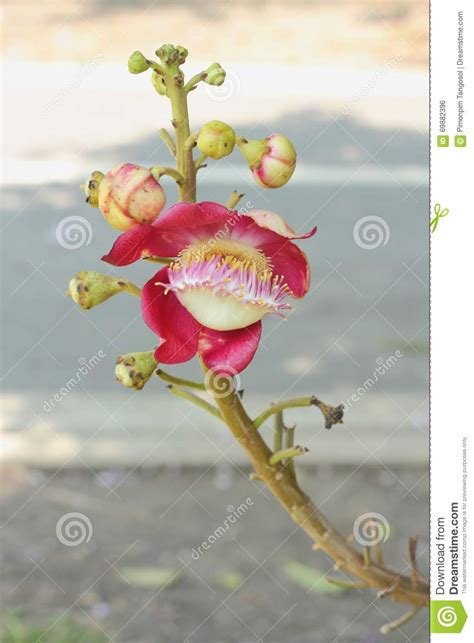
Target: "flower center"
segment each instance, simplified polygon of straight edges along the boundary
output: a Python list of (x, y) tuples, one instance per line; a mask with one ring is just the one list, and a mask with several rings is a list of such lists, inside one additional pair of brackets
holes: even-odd
[(183, 250), (178, 258), (178, 262), (185, 263), (208, 260), (218, 256), (228, 259), (231, 258), (236, 261), (247, 264), (252, 267), (255, 272), (263, 277), (269, 272), (271, 273), (272, 269), (271, 261), (266, 257), (264, 253), (257, 249), (237, 242), (229, 239), (215, 239), (211, 238), (197, 242)]
[(246, 327), (263, 318), (266, 314), (273, 313), (283, 316), (282, 312), (292, 307), (283, 301), (291, 292), (282, 277), (273, 275), (271, 262), (260, 250), (229, 240), (219, 240), (212, 244), (207, 240), (188, 246), (168, 269), (169, 284), (165, 284), (166, 292), (174, 291), (180, 302), (193, 316), (196, 320), (205, 326), (217, 330), (232, 330)]

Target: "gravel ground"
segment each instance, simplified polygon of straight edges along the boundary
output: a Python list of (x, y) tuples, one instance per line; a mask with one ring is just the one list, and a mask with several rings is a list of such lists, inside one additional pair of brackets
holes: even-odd
[[(385, 639), (377, 632), (382, 624), (402, 614), (403, 608), (388, 601), (375, 601), (373, 592), (356, 590), (329, 594), (320, 583), (310, 593), (288, 574), (288, 561), (296, 561), (311, 570), (328, 571), (330, 562), (323, 555), (312, 551), (307, 537), (294, 526), (273, 500), (241, 472), (234, 469), (203, 470), (117, 471), (55, 473), (50, 479), (44, 472), (14, 468), (5, 471), (3, 484), (4, 556), (2, 590), (5, 607), (39, 623), (57, 624), (40, 640), (47, 642), (63, 619), (72, 619), (104, 633), (104, 640), (134, 643), (197, 643), (248, 642), (283, 643), (408, 641), (416, 643), (428, 640), (427, 614), (423, 614)], [(406, 566), (408, 536), (418, 532), (420, 553), (426, 548), (428, 517), (428, 487), (423, 469), (398, 469), (393, 474), (377, 469), (346, 470), (326, 468), (301, 471), (301, 481), (343, 533), (351, 533), (353, 521), (365, 511), (378, 511), (391, 522), (390, 536), (385, 546), (386, 563), (398, 569)], [(192, 553), (247, 497), (251, 500), (238, 520), (202, 555)], [(59, 531), (57, 537), (58, 521), (69, 512), (81, 512), (85, 531)], [(160, 576), (180, 572), (168, 585)], [(422, 570), (427, 566), (426, 553), (420, 559)]]

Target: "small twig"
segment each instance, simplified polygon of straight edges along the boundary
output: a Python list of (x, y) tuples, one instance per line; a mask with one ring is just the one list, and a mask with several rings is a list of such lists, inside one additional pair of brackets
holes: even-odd
[[(284, 436), (284, 445), (285, 449), (291, 449), (294, 445), (294, 437), (296, 425), (292, 427), (288, 427), (283, 424)], [(290, 472), (294, 479), (296, 479), (296, 473), (294, 461), (293, 459), (289, 459), (287, 463), (287, 468), (289, 472)]]
[(418, 536), (411, 536), (409, 539), (409, 555), (411, 571), (412, 579), (414, 588), (416, 588), (420, 582), (424, 580), (420, 572), (418, 567), (416, 551), (417, 547)]
[(160, 75), (163, 76), (166, 74), (166, 70), (158, 63), (154, 61), (147, 60), (147, 62), (151, 68), (155, 71)]
[(138, 286), (134, 284), (134, 283), (124, 279), (119, 282), (120, 286), (123, 282), (123, 287), (124, 291), (125, 291), (132, 295), (140, 298), (141, 297), (142, 289)]
[(181, 186), (184, 184), (185, 180), (183, 174), (177, 170), (173, 168), (162, 166), (158, 166), (150, 169), (150, 170), (154, 177), (158, 181), (163, 175), (169, 176), (174, 179), (177, 184)]
[(371, 550), (370, 546), (365, 546), (363, 551), (364, 563), (365, 567), (370, 567), (372, 564), (371, 554)]
[(289, 449), (284, 449), (277, 452), (272, 455), (269, 459), (269, 465), (273, 466), (284, 460), (302, 455), (308, 452), (309, 448), (297, 445)]
[(381, 565), (385, 564), (384, 563), (383, 555), (381, 545), (379, 542), (375, 542), (373, 546), (374, 551), (375, 555), (375, 560), (377, 564)]
[(167, 373), (161, 369), (156, 370), (156, 375), (166, 382), (179, 386), (183, 386), (192, 388), (197, 389), (202, 391), (206, 391), (205, 385), (202, 383), (176, 377)]
[(290, 400), (278, 402), (273, 404), (260, 414), (253, 422), (254, 427), (258, 428), (269, 418), (273, 415), (288, 408), (305, 407), (313, 405), (313, 397), (305, 397), (303, 398), (297, 398)]
[(234, 190), (230, 196), (225, 204), (225, 206), (229, 209), (233, 209), (245, 195)]
[(421, 607), (416, 607), (411, 610), (407, 612), (399, 618), (382, 626), (379, 631), (380, 633), (385, 635), (405, 624), (410, 620), (420, 611)]
[(259, 428), (266, 420), (274, 414), (285, 409), (291, 408), (315, 406), (319, 408), (323, 414), (325, 419), (325, 428), (329, 429), (334, 424), (342, 423), (343, 411), (342, 405), (335, 407), (330, 406), (324, 403), (314, 396), (296, 398), (289, 400), (278, 402), (273, 404), (264, 411), (254, 420), (253, 424), (255, 428)]
[(200, 82), (206, 79), (207, 75), (208, 75), (206, 71), (203, 71), (193, 77), (188, 81), (184, 87), (185, 92), (188, 93), (196, 88), (196, 85)]
[(199, 137), (199, 132), (195, 132), (191, 134), (190, 135), (185, 142), (184, 148), (188, 151), (195, 147), (197, 143), (198, 135)]
[(205, 162), (206, 161), (208, 157), (206, 155), (202, 154), (196, 159), (194, 163), (196, 171), (205, 167), (206, 167)]
[(181, 389), (179, 387), (170, 384), (168, 387), (171, 392), (175, 395), (183, 398), (191, 402), (202, 409), (208, 412), (219, 419), (223, 419), (222, 418), (220, 411), (215, 407), (198, 396)]
[(326, 576), (325, 579), (330, 583), (343, 588), (348, 589), (364, 589), (368, 587), (366, 583), (362, 582), (354, 582), (344, 581), (330, 576)]
[(274, 431), (273, 448), (273, 452), (275, 453), (282, 450), (283, 444), (283, 431), (284, 427), (283, 420), (283, 414), (280, 410), (275, 416)]
[(253, 472), (249, 474), (249, 479), (254, 481), (265, 482), (257, 473)]
[(165, 128), (161, 128), (159, 131), (159, 134), (162, 139), (168, 148), (173, 157), (176, 157), (176, 146), (171, 136)]

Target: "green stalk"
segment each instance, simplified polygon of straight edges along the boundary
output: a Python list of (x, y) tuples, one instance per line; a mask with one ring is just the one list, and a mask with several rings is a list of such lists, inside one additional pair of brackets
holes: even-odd
[(182, 84), (182, 77), (180, 72), (170, 69), (165, 77), (165, 81), (171, 105), (173, 120), (172, 122), (176, 133), (176, 167), (179, 173), (184, 177), (184, 181), (178, 187), (180, 201), (196, 202), (196, 169), (194, 163), (192, 149), (186, 150), (185, 144), (190, 134), (189, 118), (187, 100), (187, 93)]
[(177, 377), (165, 372), (161, 369), (156, 370), (156, 375), (166, 382), (179, 386), (183, 386), (192, 388), (206, 392), (206, 388), (204, 384), (190, 380)]
[(211, 414), (219, 419), (222, 419), (221, 413), (217, 408), (210, 404), (200, 397), (189, 392), (181, 389), (178, 386), (170, 384), (168, 388), (170, 392), (179, 397), (183, 398)]
[(254, 421), (254, 427), (258, 428), (269, 418), (273, 415), (289, 408), (305, 407), (314, 405), (314, 397), (305, 397), (274, 403), (258, 416)]

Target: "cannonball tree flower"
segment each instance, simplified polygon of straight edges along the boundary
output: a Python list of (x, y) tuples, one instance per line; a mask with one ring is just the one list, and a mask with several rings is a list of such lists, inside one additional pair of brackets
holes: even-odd
[(268, 314), (283, 315), (292, 308), (289, 299), (303, 297), (309, 288), (310, 270), (306, 257), (293, 240), (308, 238), (316, 232), (316, 227), (299, 237), (278, 214), (262, 210), (254, 210), (242, 215), (217, 203), (204, 202), (199, 204), (179, 203), (167, 210), (151, 225), (138, 226), (120, 236), (104, 260), (116, 266), (123, 266), (145, 257), (173, 257), (173, 261), (155, 274), (144, 287), (142, 293), (142, 312), (145, 322), (162, 339), (154, 355), (157, 362), (172, 364), (188, 361), (198, 353), (207, 367), (220, 370), (223, 374), (234, 374), (244, 369), (253, 358), (261, 337), (261, 320)]
[(93, 172), (87, 183), (81, 186), (86, 194), (86, 202), (93, 207), (98, 207), (109, 224), (120, 231), (125, 231), (139, 224), (152, 222), (161, 212), (166, 202), (166, 196), (161, 186), (149, 169), (129, 163), (123, 163), (115, 167), (105, 175), (99, 171)]

